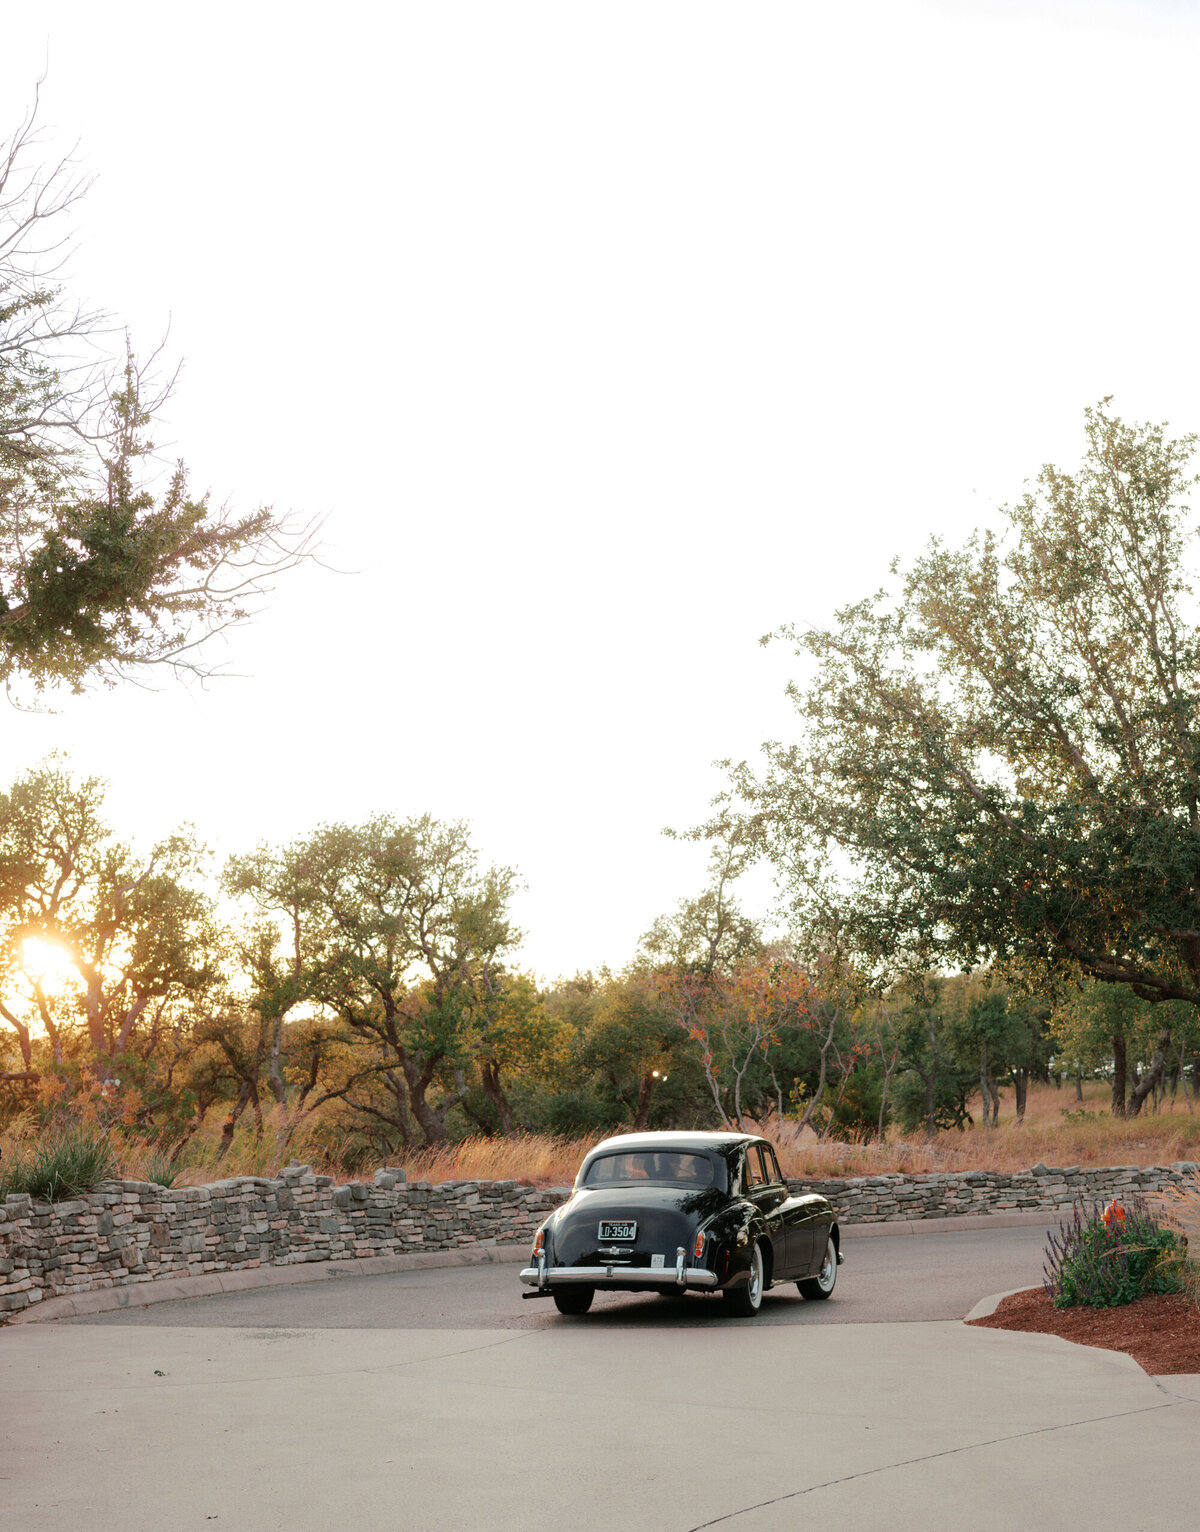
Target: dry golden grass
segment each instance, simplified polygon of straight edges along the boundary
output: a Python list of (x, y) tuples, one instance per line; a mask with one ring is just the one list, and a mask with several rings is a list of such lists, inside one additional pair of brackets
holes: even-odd
[(405, 1157), (402, 1161), (410, 1179), (437, 1182), (449, 1180), (511, 1180), (538, 1186), (566, 1185), (573, 1182), (581, 1160), (603, 1135), (577, 1138), (548, 1135), (523, 1135), (514, 1139), (471, 1137), (444, 1149), (426, 1150)]
[[(1027, 1169), (1040, 1162), (1052, 1165), (1168, 1164), (1180, 1160), (1200, 1160), (1200, 1116), (1189, 1112), (1181, 1096), (1174, 1107), (1130, 1121), (1115, 1120), (1108, 1111), (1108, 1086), (1098, 1083), (1084, 1085), (1084, 1100), (1077, 1104), (1073, 1087), (1031, 1087), (1025, 1122), (1018, 1126), (1010, 1104), (995, 1131), (979, 1128), (941, 1133), (931, 1140), (912, 1134), (906, 1139), (893, 1129), (884, 1143), (820, 1143), (810, 1131), (800, 1134), (793, 1123), (773, 1121), (756, 1126), (777, 1144), (782, 1168), (787, 1176), (808, 1179), (860, 1176), (892, 1172), (919, 1172), (983, 1169), (1005, 1172)], [(472, 1138), (441, 1151), (427, 1151), (404, 1160), (411, 1180), (510, 1179), (541, 1186), (569, 1184), (594, 1138), (556, 1138), (532, 1135), (513, 1140)]]
[(808, 1178), (858, 1176), (894, 1172), (948, 1172), (974, 1169), (1008, 1172), (1027, 1169), (1040, 1162), (1054, 1166), (1167, 1164), (1181, 1160), (1200, 1160), (1200, 1114), (1191, 1113), (1180, 1095), (1172, 1112), (1166, 1103), (1158, 1114), (1149, 1113), (1128, 1121), (1111, 1117), (1109, 1087), (1102, 1082), (1084, 1084), (1084, 1100), (1077, 1103), (1073, 1086), (1059, 1090), (1051, 1085), (1031, 1087), (1024, 1123), (1017, 1125), (1009, 1097), (997, 1128), (942, 1132), (930, 1140), (916, 1133), (905, 1138), (893, 1127), (885, 1143), (818, 1144), (813, 1137), (775, 1133), (785, 1174)]
[[(978, 1169), (1012, 1172), (1043, 1162), (1049, 1165), (1167, 1164), (1181, 1160), (1200, 1160), (1200, 1114), (1190, 1114), (1181, 1096), (1174, 1107), (1130, 1121), (1115, 1120), (1108, 1112), (1108, 1088), (1102, 1083), (1089, 1083), (1079, 1104), (1072, 1088), (1032, 1087), (1024, 1124), (1016, 1125), (1010, 1099), (997, 1128), (942, 1133), (930, 1140), (915, 1134), (905, 1139), (894, 1128), (884, 1143), (819, 1143), (808, 1129), (802, 1135), (793, 1123), (746, 1124), (776, 1142), (782, 1168), (788, 1176), (807, 1179)], [(390, 1163), (402, 1163), (411, 1181), (508, 1180), (544, 1187), (571, 1184), (581, 1160), (598, 1138), (524, 1135), (514, 1139), (472, 1137), (442, 1149), (388, 1157)], [(316, 1142), (309, 1124), (295, 1125), (287, 1112), (267, 1112), (261, 1137), (248, 1113), (240, 1122), (227, 1155), (218, 1161), (219, 1125), (215, 1124), (189, 1143), (174, 1185), (200, 1185), (237, 1175), (273, 1176), (287, 1162), (298, 1159), (339, 1180), (371, 1177), (375, 1164), (349, 1170)], [(124, 1174), (133, 1179), (149, 1179), (162, 1158), (149, 1143), (130, 1142), (118, 1148)], [(12, 1137), (29, 1135), (26, 1124)], [(1200, 1182), (1193, 1197), (1200, 1209)]]

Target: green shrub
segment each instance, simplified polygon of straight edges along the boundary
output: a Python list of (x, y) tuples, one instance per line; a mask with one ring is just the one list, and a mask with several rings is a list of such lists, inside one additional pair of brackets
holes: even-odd
[(1073, 1306), (1114, 1307), (1126, 1304), (1148, 1293), (1176, 1293), (1184, 1290), (1184, 1252), (1186, 1245), (1174, 1231), (1161, 1225), (1142, 1199), (1131, 1199), (1123, 1205), (1111, 1202), (1103, 1211), (1095, 1204), (1087, 1212), (1081, 1203), (1076, 1203), (1070, 1220), (1047, 1238), (1044, 1285), (1055, 1307)]
[(149, 1152), (139, 1169), (140, 1179), (166, 1188), (171, 1187), (183, 1167), (173, 1159), (170, 1153), (159, 1149)]
[(100, 1182), (118, 1176), (118, 1166), (107, 1136), (77, 1125), (45, 1131), (34, 1144), (19, 1146), (10, 1164), (0, 1166), (0, 1196), (24, 1192), (39, 1201), (48, 1202), (67, 1200), (91, 1190)]

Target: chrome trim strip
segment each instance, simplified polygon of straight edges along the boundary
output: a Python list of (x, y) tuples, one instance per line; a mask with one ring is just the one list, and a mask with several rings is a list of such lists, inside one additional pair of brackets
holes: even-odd
[(677, 1285), (686, 1286), (686, 1252), (684, 1247), (677, 1247), (677, 1256), (675, 1268), (675, 1278)]
[(717, 1277), (713, 1272), (685, 1267), (681, 1279), (676, 1268), (642, 1268), (598, 1266), (549, 1267), (527, 1267), (519, 1273), (520, 1281), (527, 1285), (543, 1287), (556, 1284), (579, 1283), (593, 1284), (608, 1283), (644, 1287), (682, 1285), (688, 1287), (713, 1288), (717, 1287)]

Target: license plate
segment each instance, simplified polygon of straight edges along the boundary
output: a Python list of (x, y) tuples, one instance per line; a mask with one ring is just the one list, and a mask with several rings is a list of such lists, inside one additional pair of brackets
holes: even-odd
[(637, 1226), (636, 1221), (600, 1221), (598, 1236), (600, 1240), (632, 1241), (636, 1238)]

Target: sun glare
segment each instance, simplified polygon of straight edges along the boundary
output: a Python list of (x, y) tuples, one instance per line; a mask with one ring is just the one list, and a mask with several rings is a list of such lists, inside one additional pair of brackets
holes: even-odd
[(63, 989), (76, 974), (66, 950), (55, 943), (29, 936), (22, 943), (22, 965), (29, 976), (36, 981), (40, 981), (46, 991)]

